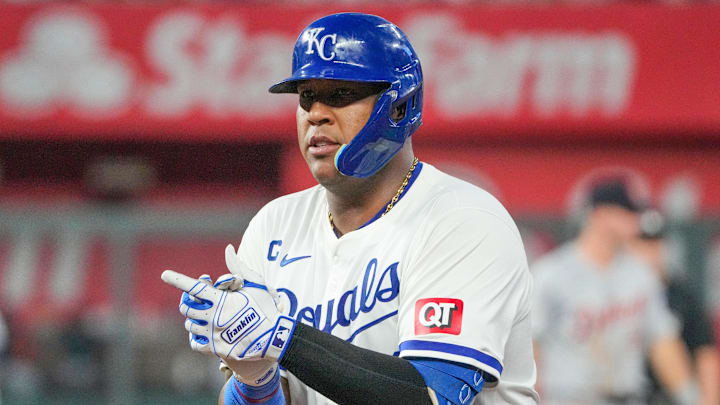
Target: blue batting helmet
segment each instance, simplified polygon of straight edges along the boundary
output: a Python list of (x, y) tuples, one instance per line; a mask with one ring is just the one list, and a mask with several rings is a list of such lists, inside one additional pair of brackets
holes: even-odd
[[(375, 83), (387, 83), (389, 87), (380, 95), (366, 124), (349, 144), (341, 146), (335, 157), (335, 165), (339, 172), (345, 175), (357, 177), (369, 177), (379, 171), (401, 148), (408, 137), (422, 124), (422, 72), (420, 62), (406, 35), (395, 25), (381, 17), (359, 13), (341, 13), (327, 16), (316, 20), (303, 30), (295, 43), (292, 65), (292, 75), (269, 88), (270, 93), (297, 93), (297, 82), (310, 79), (328, 79)], [(390, 117), (394, 110), (405, 105), (404, 116), (397, 120)]]

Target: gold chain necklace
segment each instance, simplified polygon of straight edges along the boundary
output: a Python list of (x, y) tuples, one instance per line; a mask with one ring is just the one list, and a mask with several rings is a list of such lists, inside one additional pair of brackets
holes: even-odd
[[(405, 177), (402, 183), (398, 189), (396, 193), (391, 200), (387, 205), (384, 212), (381, 215), (381, 217), (385, 216), (394, 206), (397, 201), (404, 191), (419, 161), (417, 157), (414, 157), (411, 167)], [(331, 227), (331, 229), (336, 230), (333, 220), (332, 214), (328, 210), (328, 216)]]

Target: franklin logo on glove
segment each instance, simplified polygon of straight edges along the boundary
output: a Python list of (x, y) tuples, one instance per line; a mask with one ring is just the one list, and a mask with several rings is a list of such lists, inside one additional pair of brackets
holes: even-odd
[(235, 320), (220, 336), (228, 343), (232, 344), (247, 333), (252, 330), (252, 328), (260, 322), (260, 317), (254, 309), (250, 308)]

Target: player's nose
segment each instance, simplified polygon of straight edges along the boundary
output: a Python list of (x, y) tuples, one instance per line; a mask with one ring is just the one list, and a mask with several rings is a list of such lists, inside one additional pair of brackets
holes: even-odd
[(315, 101), (311, 106), (308, 112), (307, 118), (311, 125), (321, 125), (328, 124), (333, 122), (333, 116), (331, 108), (325, 104), (319, 101)]

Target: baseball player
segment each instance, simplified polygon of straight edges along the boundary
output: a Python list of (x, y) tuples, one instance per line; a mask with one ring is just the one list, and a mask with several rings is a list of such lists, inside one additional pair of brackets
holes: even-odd
[(511, 217), (497, 200), (481, 189), (443, 173), (414, 156), (410, 137), (422, 123), (423, 78), (419, 59), (402, 30), (379, 16), (346, 12), (320, 18), (302, 31), (293, 49), (292, 76), (269, 88), (272, 93), (296, 93), (300, 101), (296, 112), (299, 148), (319, 185), (269, 202), (250, 222), (237, 251), (229, 245), (225, 256), (230, 273), (212, 285), (208, 277), (193, 279), (170, 270), (163, 273), (163, 280), (185, 291), (180, 306), (193, 350), (218, 355), (233, 374), (219, 396), (224, 405), (254, 403), (291, 404), (537, 404), (530, 321), (531, 281), (520, 236)]
[(539, 385), (545, 404), (576, 405), (644, 404), (646, 391), (645, 359), (648, 355), (667, 387), (674, 393), (679, 404), (694, 404), (697, 398), (683, 346), (678, 337), (678, 324), (668, 309), (662, 287), (650, 268), (641, 260), (625, 251), (623, 247), (639, 233), (639, 202), (632, 198), (626, 179), (614, 176), (597, 180), (589, 193), (588, 212), (578, 238), (562, 246), (533, 264), (535, 282), (534, 329), (537, 359), (540, 378)]
[[(630, 251), (645, 259), (665, 287), (665, 294), (670, 309), (680, 322), (680, 336), (691, 355), (691, 369), (695, 371), (702, 405), (720, 405), (720, 388), (717, 383), (720, 379), (720, 354), (716, 346), (712, 322), (701, 295), (697, 295), (677, 268), (673, 260), (670, 260), (672, 239), (668, 233), (665, 219), (658, 211), (650, 209), (642, 213), (640, 220), (640, 234), (629, 243)], [(658, 384), (658, 378), (651, 372), (651, 403), (671, 403), (670, 399)]]

